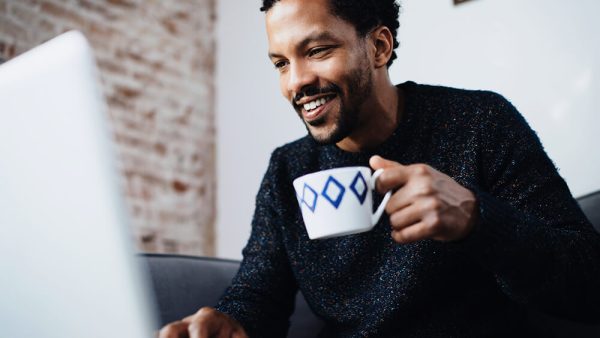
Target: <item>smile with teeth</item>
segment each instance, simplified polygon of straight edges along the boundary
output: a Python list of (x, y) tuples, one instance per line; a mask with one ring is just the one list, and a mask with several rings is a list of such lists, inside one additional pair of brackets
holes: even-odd
[(303, 105), (303, 108), (308, 112), (317, 108), (332, 99), (332, 97), (323, 97), (307, 103)]

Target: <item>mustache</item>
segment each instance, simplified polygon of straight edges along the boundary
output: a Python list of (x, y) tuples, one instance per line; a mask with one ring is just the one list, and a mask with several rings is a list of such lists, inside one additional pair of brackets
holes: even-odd
[(306, 96), (311, 96), (328, 93), (341, 93), (341, 89), (335, 84), (331, 84), (323, 87), (311, 86), (304, 87), (302, 91), (296, 94), (293, 99), (294, 104)]

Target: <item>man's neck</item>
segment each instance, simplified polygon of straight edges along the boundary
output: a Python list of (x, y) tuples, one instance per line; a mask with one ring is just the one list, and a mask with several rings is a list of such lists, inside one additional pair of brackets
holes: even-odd
[(391, 136), (397, 127), (402, 115), (404, 107), (404, 92), (400, 89), (390, 83), (381, 89), (373, 90), (374, 98), (367, 103), (368, 108), (364, 108), (360, 118), (359, 125), (351, 135), (338, 142), (337, 145), (342, 150), (350, 152), (358, 152), (374, 148), (381, 144)]

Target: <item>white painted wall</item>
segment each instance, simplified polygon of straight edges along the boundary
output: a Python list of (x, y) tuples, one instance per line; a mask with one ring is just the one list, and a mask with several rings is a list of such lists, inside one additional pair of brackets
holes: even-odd
[(297, 115), (279, 93), (278, 75), (267, 56), (267, 43), (264, 25), (264, 14), (259, 11), (261, 0), (218, 0), (217, 65), (217, 111), (216, 115), (217, 135), (217, 256), (227, 258), (241, 258), (241, 251), (249, 236), (255, 198), (262, 176), (266, 170), (270, 154), (275, 147), (304, 135), (305, 131)]
[[(576, 196), (600, 189), (600, 152), (594, 137), (600, 128), (600, 23), (594, 18), (600, 11), (600, 2), (593, 0), (562, 1), (558, 0), (478, 0), (454, 7), (451, 0), (403, 0), (401, 18), (399, 58), (389, 71), (395, 83), (408, 80), (466, 88), (495, 90), (511, 100), (538, 133), (547, 150)], [(267, 58), (267, 44), (262, 13), (258, 11), (260, 1), (219, 0), (218, 7), (217, 129), (217, 185), (218, 189), (217, 256), (229, 258), (240, 258), (242, 249), (249, 235), (255, 195), (267, 165), (270, 152), (277, 146), (302, 136), (305, 130), (288, 103), (280, 96), (276, 73)]]

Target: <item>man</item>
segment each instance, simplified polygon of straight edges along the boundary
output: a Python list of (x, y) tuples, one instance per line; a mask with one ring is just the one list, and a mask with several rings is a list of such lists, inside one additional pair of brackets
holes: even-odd
[[(391, 0), (263, 0), (271, 61), (280, 74), (281, 90), (305, 124), (310, 135), (275, 150), (258, 195), (251, 234), (239, 272), (215, 309), (205, 307), (195, 314), (162, 328), (161, 337), (285, 337), (295, 294), (299, 288), (316, 314), (326, 322), (322, 337), (464, 337), (515, 336), (527, 330), (523, 312), (527, 306), (571, 318), (590, 319), (598, 314), (600, 271), (600, 241), (541, 146), (539, 140), (512, 105), (495, 93), (419, 85), (411, 82), (395, 86), (390, 81), (387, 69), (395, 57), (398, 6)], [(374, 169), (384, 168), (377, 187), (378, 192), (394, 191), (381, 222), (370, 232), (325, 240), (308, 240), (292, 185), (293, 179), (311, 172), (350, 165), (369, 165)]]

